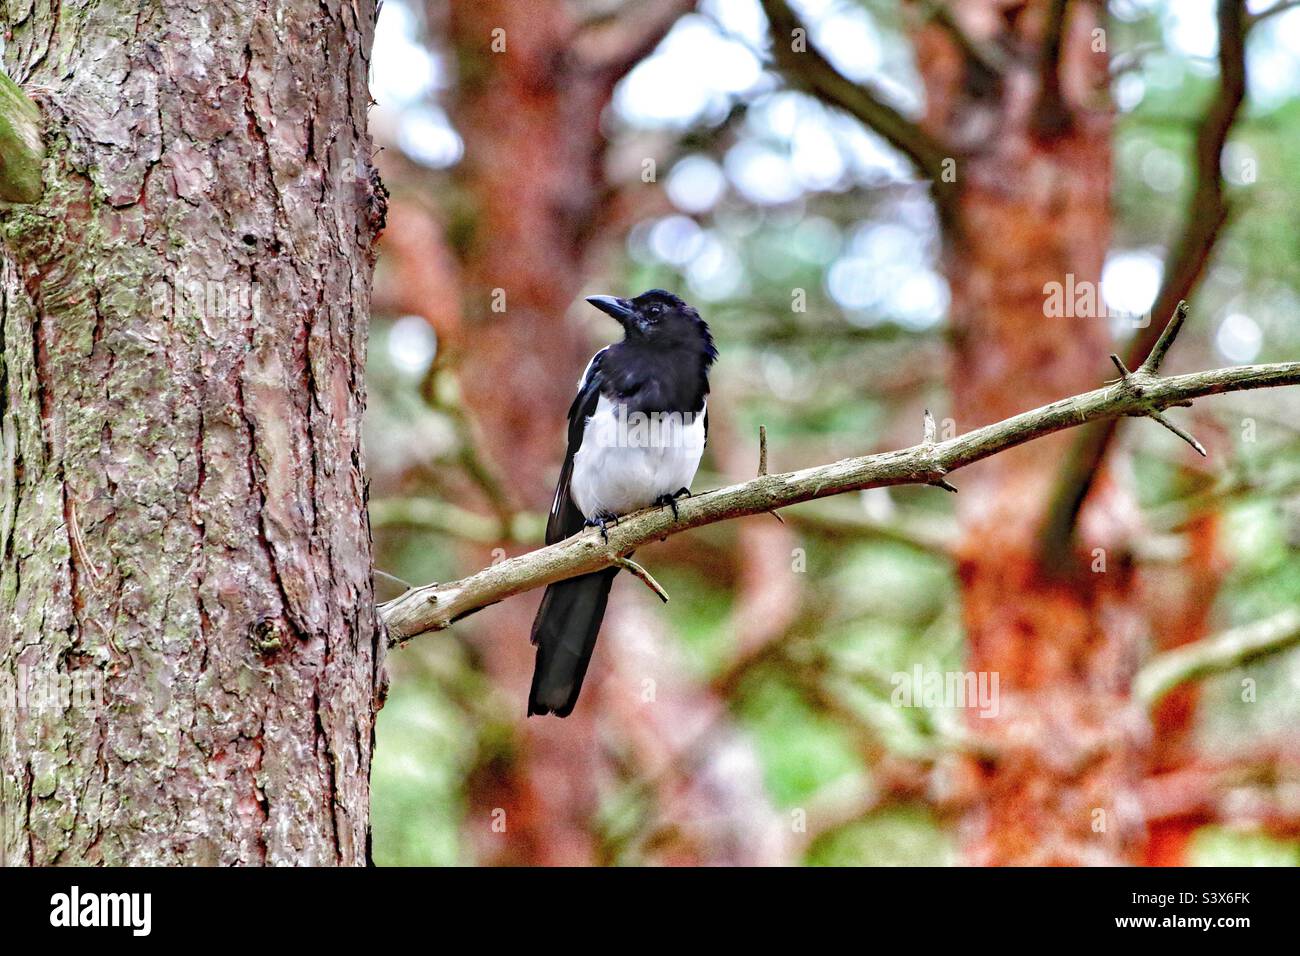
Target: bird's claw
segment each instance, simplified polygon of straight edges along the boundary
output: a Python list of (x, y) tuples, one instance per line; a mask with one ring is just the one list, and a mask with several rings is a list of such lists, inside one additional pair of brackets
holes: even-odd
[(607, 526), (609, 524), (618, 525), (618, 517), (614, 515), (599, 514), (592, 518), (586, 519), (584, 523), (585, 527), (598, 527), (604, 543), (608, 544), (609, 539), (608, 535)]
[(689, 489), (683, 487), (670, 494), (665, 494), (656, 499), (655, 504), (661, 507), (667, 506), (671, 508), (673, 515), (675, 521), (679, 520), (679, 514), (677, 500), (682, 497), (688, 497), (692, 495)]

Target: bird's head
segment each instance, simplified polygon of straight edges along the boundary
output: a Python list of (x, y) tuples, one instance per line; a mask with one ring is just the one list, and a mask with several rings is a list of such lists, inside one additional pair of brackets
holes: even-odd
[(603, 295), (588, 297), (586, 301), (617, 320), (625, 329), (627, 341), (665, 349), (684, 348), (701, 350), (710, 363), (717, 354), (707, 325), (696, 310), (674, 294), (660, 289), (651, 289), (632, 299), (626, 299)]

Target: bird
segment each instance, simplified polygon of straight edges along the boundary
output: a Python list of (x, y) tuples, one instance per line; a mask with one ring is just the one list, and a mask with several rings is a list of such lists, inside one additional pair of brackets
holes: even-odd
[[(568, 414), (567, 448), (546, 527), (545, 542), (550, 545), (592, 527), (608, 540), (607, 525), (630, 513), (655, 505), (671, 508), (676, 520), (679, 499), (688, 495), (707, 440), (708, 374), (718, 355), (709, 328), (697, 310), (669, 291), (654, 288), (630, 299), (600, 294), (585, 300), (622, 324), (624, 339), (598, 351), (587, 364)], [(548, 585), (530, 632), (536, 655), (527, 714), (567, 717), (574, 709), (593, 652), (617, 566)]]

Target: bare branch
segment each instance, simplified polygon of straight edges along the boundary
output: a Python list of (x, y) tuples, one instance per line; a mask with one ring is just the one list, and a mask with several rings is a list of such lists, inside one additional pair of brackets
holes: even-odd
[[(1186, 300), (1180, 300), (1175, 308), (1171, 320), (1167, 323), (1153, 347), (1141, 365), (1141, 369), (1150, 374), (1158, 374), (1168, 350), (1179, 333), (1187, 317), (1188, 309)], [(1111, 358), (1118, 360), (1115, 356)]]
[(966, 58), (982, 75), (982, 79), (990, 83), (1000, 82), (1005, 69), (1005, 58), (997, 48), (977, 42), (965, 31), (948, 5), (938, 0), (918, 0), (922, 16), (942, 28)]
[(1247, 14), (1247, 29), (1253, 28), (1261, 22), (1278, 15), (1300, 7), (1300, 0), (1280, 0), (1271, 6), (1254, 14)]
[(617, 80), (651, 54), (680, 18), (695, 9), (697, 0), (630, 0), (615, 10), (595, 17), (581, 24), (571, 45), (583, 62)]
[[(1186, 301), (1179, 303), (1155, 346), (1136, 374), (1131, 372), (1123, 360), (1116, 353), (1109, 356), (1120, 372), (1119, 384), (1132, 390), (1137, 398), (1141, 399), (1144, 394), (1143, 380), (1155, 377), (1166, 353), (1184, 323), (1187, 312)], [(1169, 420), (1156, 407), (1146, 407), (1145, 414), (1188, 443), (1204, 458), (1208, 453), (1197, 439)]]
[(1267, 496), (1273, 498), (1293, 494), (1300, 490), (1300, 470), (1283, 470), (1280, 474), (1267, 477), (1256, 477), (1246, 469), (1236, 468), (1222, 474), (1209, 487), (1157, 505), (1145, 513), (1146, 525), (1155, 531), (1178, 532), (1185, 528), (1187, 524), (1208, 509), (1218, 509), (1231, 502), (1255, 496)]
[[(937, 431), (936, 423), (930, 411), (926, 409), (923, 416), (923, 437), (921, 447), (927, 449), (933, 449), (936, 443)], [(947, 472), (936, 465), (936, 469), (939, 473), (937, 477), (929, 482), (933, 486), (938, 487), (956, 494), (959, 490), (946, 480), (943, 476)]]
[(429, 405), (449, 418), (458, 440), (458, 459), (466, 474), (482, 491), (498, 518), (498, 538), (506, 540), (512, 538), (515, 519), (515, 511), (507, 493), (493, 467), (479, 451), (473, 425), (464, 407), (459, 379), (454, 369), (441, 367), (436, 364), (430, 368), (423, 384), (422, 391)]
[[(1247, 26), (1241, 0), (1219, 0), (1218, 15), (1220, 84), (1197, 129), (1194, 158), (1197, 179), (1188, 206), (1183, 234), (1165, 264), (1162, 287), (1153, 306), (1153, 315), (1162, 316), (1170, 313), (1178, 302), (1189, 297), (1200, 277), (1218, 236), (1230, 213), (1221, 172), (1223, 150), (1246, 95), (1245, 45)], [(1133, 364), (1138, 364), (1154, 346), (1159, 330), (1153, 325), (1144, 329), (1131, 345), (1128, 356)]]
[(644, 583), (665, 603), (669, 602), (669, 594), (644, 567), (627, 557), (619, 557), (613, 562), (628, 571)]
[(1290, 608), (1271, 617), (1232, 629), (1216, 636), (1158, 654), (1141, 668), (1134, 682), (1134, 696), (1148, 708), (1154, 707), (1171, 691), (1182, 684), (1211, 675), (1226, 672), (1260, 658), (1300, 645), (1300, 609)]
[[(760, 441), (758, 471), (757, 473), (759, 477), (766, 476), (768, 472), (766, 426), (760, 424), (759, 429), (759, 443)], [(785, 519), (775, 510), (769, 513), (782, 524), (785, 524)]]
[(847, 112), (881, 136), (910, 159), (921, 174), (931, 182), (936, 203), (946, 220), (953, 221), (955, 214), (955, 185), (944, 181), (942, 164), (953, 152), (878, 96), (874, 91), (847, 78), (812, 44), (807, 27), (784, 0), (760, 0), (770, 25), (773, 50), (777, 66), (788, 81), (822, 100)]
[[(1196, 181), (1188, 205), (1182, 233), (1164, 264), (1162, 285), (1150, 312), (1154, 316), (1166, 316), (1195, 289), (1230, 213), (1221, 173), (1222, 152), (1246, 95), (1245, 40), (1248, 26), (1240, 0), (1220, 0), (1218, 9), (1220, 86), (1198, 125), (1194, 155)], [(1081, 433), (1067, 458), (1042, 534), (1044, 560), (1054, 560), (1067, 551), (1079, 513), (1115, 437), (1117, 423), (1113, 420)], [(1136, 335), (1128, 351), (1128, 365), (1141, 365), (1155, 347), (1160, 329), (1153, 323)]]
[(1036, 134), (1042, 139), (1053, 139), (1069, 131), (1072, 119), (1062, 91), (1060, 69), (1068, 0), (1051, 0), (1047, 23), (1044, 30), (1039, 65), (1039, 92), (1033, 115), (1033, 127)]
[(506, 598), (563, 579), (600, 570), (649, 542), (700, 526), (867, 488), (907, 484), (936, 484), (950, 472), (1039, 437), (1090, 422), (1129, 415), (1143, 416), (1208, 395), (1240, 390), (1300, 384), (1300, 362), (1226, 368), (1174, 377), (1159, 377), (1140, 371), (1122, 381), (1038, 408), (942, 442), (844, 460), (789, 473), (768, 475), (682, 500), (676, 520), (668, 508), (651, 508), (626, 517), (608, 532), (608, 542), (595, 532), (579, 534), (556, 544), (501, 562), (458, 581), (425, 586), (381, 606), (380, 614), (395, 645), (427, 631), (443, 629), (467, 615)]
[(529, 512), (517, 512), (512, 515), (504, 536), (501, 518), (481, 514), (433, 497), (373, 499), (368, 506), (372, 528), (395, 527), (409, 527), (423, 529), (477, 544), (494, 544), (508, 542), (523, 544), (539, 544), (543, 541), (546, 515)]
[(830, 501), (806, 504), (788, 515), (791, 523), (821, 537), (871, 539), (896, 543), (946, 561), (953, 559), (953, 543), (957, 536), (957, 526), (951, 519), (932, 516), (927, 513), (911, 514), (885, 519), (874, 518), (860, 506), (854, 506), (846, 500), (839, 504)]
[(1186, 442), (1203, 457), (1208, 457), (1206, 450), (1200, 442), (1189, 433), (1169, 420), (1158, 411), (1148, 411), (1147, 415)]
[(1234, 826), (1248, 826), (1277, 836), (1294, 837), (1300, 830), (1295, 804), (1287, 797), (1288, 781), (1297, 762), (1296, 746), (1288, 738), (1232, 749), (1231, 753), (1199, 755), (1187, 765), (1178, 769), (1149, 776), (1139, 784), (1137, 797), (1147, 823), (1176, 820), (1198, 824), (1218, 822)]
[(379, 578), (400, 586), (405, 590), (409, 590), (415, 587), (415, 585), (396, 575), (391, 574), (378, 568), (372, 568), (372, 573), (374, 577)]

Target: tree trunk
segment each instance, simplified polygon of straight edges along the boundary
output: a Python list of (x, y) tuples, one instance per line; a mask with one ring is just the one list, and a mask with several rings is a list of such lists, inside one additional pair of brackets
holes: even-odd
[[(460, 379), (484, 455), (504, 477), (513, 505), (545, 510), (549, 506), (565, 413), (592, 348), (565, 315), (580, 289), (584, 230), (591, 228), (601, 190), (600, 163), (605, 144), (597, 123), (614, 81), (581, 70), (568, 48), (576, 25), (563, 3), (544, 16), (509, 0), (454, 0), (447, 27), (460, 75), (451, 115), (467, 147), (457, 173), (467, 201), (460, 232), (467, 335), (474, 341), (460, 364)], [(590, 823), (597, 811), (596, 691), (602, 664), (595, 663), (581, 706), (563, 722), (547, 718), (526, 721), (522, 746), (512, 759), (489, 762), (473, 776), (468, 826), (481, 860), (504, 864), (583, 865), (596, 859)], [(534, 652), (527, 639), (535, 604), (509, 601), (490, 612), (491, 638), (484, 645), (485, 665), (494, 678), (524, 708)], [(505, 833), (491, 829), (503, 810)]]
[[(1227, 568), (1219, 550), (1221, 516), (1210, 507), (1191, 516), (1185, 528), (1189, 543), (1186, 559), (1156, 575), (1152, 596), (1160, 600), (1160, 612), (1152, 615), (1152, 633), (1157, 649), (1168, 650), (1206, 638), (1212, 607)], [(1153, 738), (1147, 764), (1148, 784), (1163, 781), (1194, 767), (1199, 755), (1194, 738), (1195, 720), (1201, 697), (1201, 684), (1192, 681), (1170, 691), (1152, 711)], [(1167, 819), (1148, 820), (1142, 863), (1149, 866), (1185, 865), (1187, 849), (1202, 821), (1193, 817), (1177, 815)]]
[(360, 430), (373, 237), (382, 225), (384, 198), (369, 162), (367, 67), (375, 11), (373, 3), (237, 2), (216, 5), (11, 5), (5, 16), (5, 67), (35, 98), (47, 120), (43, 199), (4, 212), (2, 359), (3, 482), (0, 495), (0, 744), (0, 856), (5, 864), (360, 864), (367, 859), (369, 772), (381, 660), (373, 609)]
[[(959, 568), (971, 671), (998, 674), (1001, 700), (997, 719), (971, 718), (997, 754), (978, 765), (980, 799), (962, 824), (967, 856), (976, 864), (1073, 864), (1133, 862), (1142, 839), (1134, 792), (1144, 767), (1141, 750), (1150, 726), (1129, 704), (1128, 684), (1136, 668), (1140, 615), (1123, 544), (1128, 530), (1119, 516), (1133, 511), (1125, 493), (1103, 477), (1083, 517), (1083, 554), (1045, 554), (1042, 524), (1072, 438), (1062, 435), (999, 455), (963, 473), (958, 509), (964, 526)], [(1047, 283), (1093, 283), (1097, 289), (1110, 236), (1111, 114), (1104, 106), (1108, 58), (1092, 47), (1093, 7), (1075, 3), (1067, 12), (1058, 69), (1061, 94), (1054, 98), (1036, 57), (1021, 62), (1001, 89), (974, 85), (958, 70), (935, 26), (923, 31), (917, 53), (931, 98), (927, 122), (950, 142), (969, 141), (972, 129), (997, 130), (956, 165), (964, 241), (953, 247), (945, 263), (953, 294), (954, 356), (951, 378), (954, 415), (961, 432), (1101, 383), (1110, 346), (1105, 316), (1050, 317), (1045, 310)], [(1045, 0), (999, 11), (997, 3), (972, 4), (968, 21), (993, 48), (1031, 52), (1046, 47), (1053, 4)], [(1089, 523), (1090, 516), (1105, 516), (1111, 524)]]
[[(605, 250), (621, 200), (654, 202), (657, 186), (637, 181), (620, 196), (605, 172), (610, 150), (601, 119), (618, 80), (647, 54), (693, 4), (684, 0), (654, 0), (604, 28), (581, 24), (579, 5), (555, 4), (547, 17), (513, 0), (452, 0), (446, 30), (460, 73), (450, 112), (467, 148), (456, 172), (464, 203), (448, 231), (459, 247), (466, 337), (474, 344), (459, 361), (459, 379), (486, 458), (507, 478), (512, 504), (547, 510), (563, 448), (564, 418), (583, 368), (594, 350), (588, 335), (568, 317), (594, 254)], [(671, 664), (668, 647), (627, 605), (647, 597), (641, 585), (621, 575), (578, 708), (567, 719), (528, 719), (515, 749), (480, 766), (471, 781), (467, 828), (479, 860), (510, 864), (588, 864), (609, 861), (621, 848), (601, 845), (598, 829), (601, 790), (619, 773), (607, 737), (627, 741), (643, 773), (654, 778), (657, 811), (670, 819), (672, 833), (632, 851), (634, 859), (707, 859), (749, 863), (774, 857), (771, 846), (751, 837), (766, 810), (757, 777), (733, 773), (730, 780), (705, 772), (683, 783), (670, 755), (718, 706), (711, 694), (691, 687)], [(510, 601), (486, 611), (476, 623), (491, 636), (482, 644), (486, 667), (523, 710), (535, 651), (527, 641), (536, 601)], [(712, 740), (690, 759), (698, 766), (714, 762), (723, 744)], [(654, 686), (653, 701), (643, 699), (646, 686)], [(717, 814), (705, 827), (706, 808)]]

